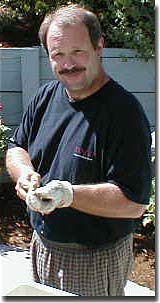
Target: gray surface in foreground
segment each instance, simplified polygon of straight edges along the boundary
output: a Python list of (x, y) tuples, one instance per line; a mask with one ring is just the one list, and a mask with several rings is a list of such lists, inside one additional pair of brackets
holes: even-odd
[[(12, 246), (0, 244), (0, 252), (1, 274), (1, 278), (2, 284), (1, 295), (4, 296), (14, 289), (18, 286), (23, 285), (30, 285), (32, 284), (32, 280), (30, 262), (30, 257), (29, 252), (28, 250), (24, 250), (20, 248)], [(128, 281), (126, 286), (125, 289), (125, 295), (128, 296), (155, 296), (155, 292), (151, 290), (146, 287), (143, 287), (133, 282), (129, 281)]]

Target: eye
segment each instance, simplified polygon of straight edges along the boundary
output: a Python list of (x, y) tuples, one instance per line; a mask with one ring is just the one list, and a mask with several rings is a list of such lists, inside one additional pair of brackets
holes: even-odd
[(58, 52), (60, 53), (55, 53), (51, 54), (51, 60), (60, 60), (61, 57), (62, 59), (63, 53)]
[(83, 53), (83, 51), (79, 49), (77, 49), (73, 52), (76, 54), (78, 54)]

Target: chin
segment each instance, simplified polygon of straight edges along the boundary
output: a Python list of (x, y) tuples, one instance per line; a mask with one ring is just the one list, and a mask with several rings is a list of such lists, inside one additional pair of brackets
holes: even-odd
[(74, 91), (72, 92), (76, 91), (74, 92), (81, 90), (83, 90), (87, 87), (84, 85), (70, 85), (66, 83), (64, 83), (64, 84), (68, 91)]

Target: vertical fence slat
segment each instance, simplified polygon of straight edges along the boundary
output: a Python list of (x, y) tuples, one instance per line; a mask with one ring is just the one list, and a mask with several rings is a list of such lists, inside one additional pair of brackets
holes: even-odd
[(31, 97), (39, 87), (40, 83), (39, 68), (39, 47), (35, 47), (33, 48), (25, 48), (24, 51), (22, 49), (21, 64), (21, 71), (22, 91), (22, 96), (23, 110), (25, 111)]

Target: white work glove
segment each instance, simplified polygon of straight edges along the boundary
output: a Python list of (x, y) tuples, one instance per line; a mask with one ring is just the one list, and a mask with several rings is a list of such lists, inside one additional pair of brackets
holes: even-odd
[(56, 209), (54, 208), (68, 207), (72, 204), (73, 200), (73, 192), (72, 185), (68, 181), (52, 180), (52, 181), (45, 185), (45, 186), (34, 189), (30, 189), (27, 194), (26, 201), (27, 204), (32, 210), (37, 211), (43, 214), (48, 214), (54, 210)]

